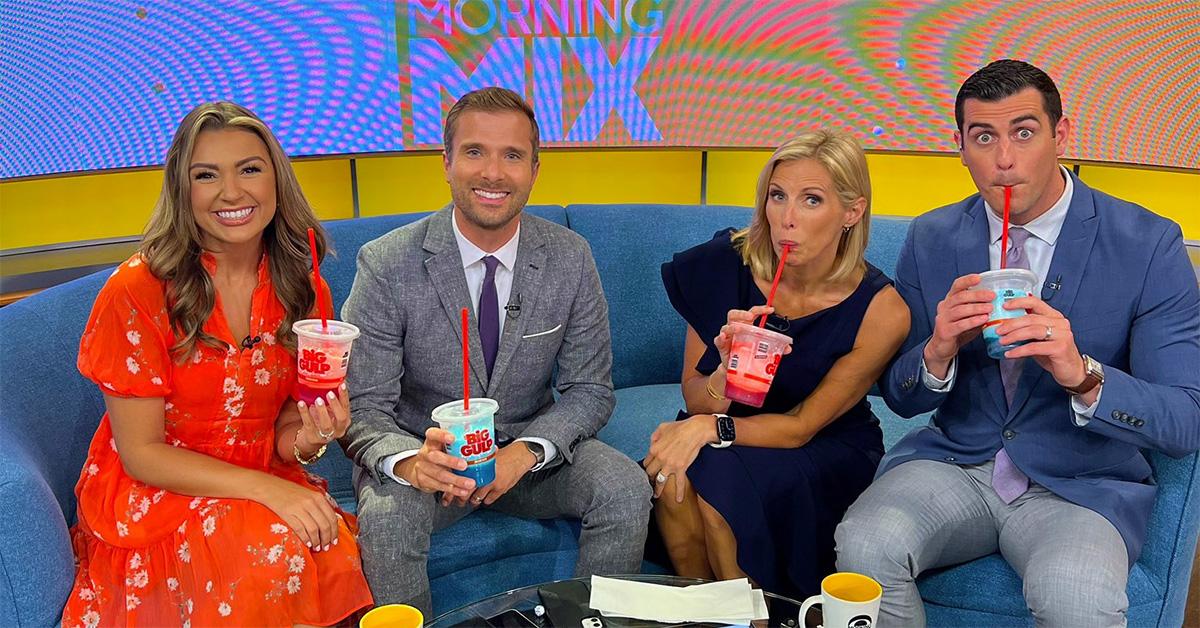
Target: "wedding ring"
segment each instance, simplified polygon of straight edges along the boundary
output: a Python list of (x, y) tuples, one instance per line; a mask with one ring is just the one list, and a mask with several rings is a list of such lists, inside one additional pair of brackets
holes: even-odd
[(472, 502), (477, 505), (482, 503), (483, 499), (478, 497), (476, 498), (472, 498)]
[(328, 433), (318, 430), (318, 437), (327, 442), (333, 439), (334, 435), (334, 430)]
[(1045, 334), (1043, 340), (1047, 341), (1052, 339), (1053, 331), (1051, 326), (1047, 325)]
[(662, 484), (667, 482), (668, 476), (664, 475), (663, 473), (659, 472), (656, 476), (655, 480), (657, 484)]

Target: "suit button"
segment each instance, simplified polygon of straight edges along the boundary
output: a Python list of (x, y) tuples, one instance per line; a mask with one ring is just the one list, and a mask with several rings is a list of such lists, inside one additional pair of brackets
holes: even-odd
[(1139, 428), (1143, 426), (1145, 422), (1141, 419), (1136, 419), (1133, 423), (1134, 426)]
[(1113, 410), (1111, 415), (1114, 420), (1120, 420), (1123, 413), (1122, 413), (1118, 410)]
[(955, 462), (956, 458), (952, 456), (948, 456), (944, 458), (945, 461), (950, 462)]
[(1015, 438), (1016, 434), (1013, 430), (1005, 430), (1003, 433), (1004, 438), (1010, 440), (1014, 438)]

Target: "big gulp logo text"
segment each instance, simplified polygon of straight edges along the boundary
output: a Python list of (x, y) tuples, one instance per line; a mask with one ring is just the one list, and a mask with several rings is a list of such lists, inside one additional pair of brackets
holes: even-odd
[(319, 375), (329, 372), (332, 366), (328, 363), (326, 353), (312, 349), (302, 349), (298, 364), (299, 369), (304, 372)]
[(464, 458), (486, 454), (491, 451), (494, 445), (494, 440), (490, 435), (490, 430), (486, 429), (482, 429), (471, 432), (469, 432), (464, 435), (466, 442), (460, 448), (460, 455)]

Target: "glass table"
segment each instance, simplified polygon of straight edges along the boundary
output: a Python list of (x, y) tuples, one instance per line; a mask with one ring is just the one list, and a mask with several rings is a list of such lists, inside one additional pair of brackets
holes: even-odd
[[(508, 610), (519, 610), (539, 628), (564, 628), (553, 627), (544, 614), (538, 614), (537, 609), (542, 603), (538, 593), (538, 588), (548, 583), (544, 583), (497, 594), (441, 615), (425, 624), (426, 628), (477, 627), (488, 628), (487, 619), (495, 617)], [(755, 626), (781, 626), (785, 628), (800, 628), (797, 620), (801, 602), (764, 591), (770, 617), (768, 621), (754, 622)], [(666, 624), (635, 619), (612, 617), (600, 617), (606, 628), (646, 628), (668, 626), (715, 626), (719, 624), (699, 623), (684, 623)], [(706, 583), (704, 580), (664, 575), (640, 574), (613, 576), (625, 580), (673, 586), (683, 586)], [(587, 585), (591, 578), (576, 578)]]

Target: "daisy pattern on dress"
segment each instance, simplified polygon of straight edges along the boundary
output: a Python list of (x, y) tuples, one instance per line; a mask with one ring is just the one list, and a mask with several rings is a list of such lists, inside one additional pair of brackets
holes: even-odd
[(130, 344), (136, 346), (140, 344), (141, 338), (140, 333), (135, 330), (131, 330), (126, 333), (126, 337)]
[(294, 594), (298, 593), (301, 587), (301, 581), (299, 575), (293, 575), (288, 578), (287, 584), (287, 589), (290, 594)]
[(231, 615), (232, 609), (228, 603), (223, 602), (219, 605), (218, 610), (219, 614), (223, 617)]
[(126, 360), (126, 366), (130, 373), (136, 374), (140, 371), (140, 367), (133, 357), (128, 357)]
[(270, 372), (265, 369), (258, 369), (255, 373), (255, 383), (259, 385), (265, 385), (269, 384), (270, 380)]
[(177, 553), (181, 562), (186, 563), (191, 563), (191, 557), (189, 545), (188, 541), (184, 541), (178, 548)]
[(305, 565), (305, 558), (301, 555), (297, 554), (290, 557), (288, 561), (288, 569), (289, 573), (299, 574), (303, 572)]
[(270, 527), (271, 531), (276, 534), (286, 534), (290, 528), (280, 523), (273, 523)]
[(85, 613), (82, 617), (83, 624), (85, 628), (96, 628), (99, 626), (100, 616), (97, 611), (92, 610)]

